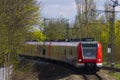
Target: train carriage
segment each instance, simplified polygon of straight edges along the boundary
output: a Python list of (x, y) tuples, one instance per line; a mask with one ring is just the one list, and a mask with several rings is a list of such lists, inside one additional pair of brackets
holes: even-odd
[(91, 68), (96, 69), (102, 67), (102, 47), (100, 43), (101, 42), (95, 41), (79, 41), (77, 42), (27, 42), (24, 46), (24, 51), (19, 55), (23, 55), (35, 57), (39, 58), (52, 60), (64, 62), (72, 65), (79, 68), (83, 67), (87, 68)]
[(82, 65), (82, 66), (91, 68), (96, 69), (102, 67), (102, 47), (100, 43), (96, 41), (92, 41), (94, 42), (81, 42), (81, 50), (80, 54), (82, 55), (79, 55), (79, 59), (78, 60), (80, 65)]
[[(24, 55), (29, 56), (37, 56), (36, 52), (37, 53), (38, 52), (37, 48), (37, 44), (39, 43), (27, 42), (28, 43), (24, 44), (24, 49), (22, 55), (24, 52)], [(26, 44), (27, 44), (27, 45), (26, 46)]]

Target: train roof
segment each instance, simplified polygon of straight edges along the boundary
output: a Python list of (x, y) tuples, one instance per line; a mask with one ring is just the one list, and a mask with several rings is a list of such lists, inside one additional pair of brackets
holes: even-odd
[(55, 46), (53, 45), (60, 46), (78, 46), (80, 42), (52, 42), (51, 45), (52, 45)]
[(78, 46), (80, 44), (78, 43), (87, 44), (94, 44), (95, 43), (96, 45), (97, 41), (79, 41), (77, 42), (26, 42), (26, 44), (37, 45), (46, 45), (59, 46)]
[(79, 46), (77, 45), (81, 42), (26, 42), (26, 44), (37, 45), (47, 45), (60, 46)]
[(44, 42), (27, 42), (24, 44), (42, 44)]
[(94, 44), (95, 42), (95, 44), (99, 42), (97, 41), (81, 41), (81, 43), (86, 44)]

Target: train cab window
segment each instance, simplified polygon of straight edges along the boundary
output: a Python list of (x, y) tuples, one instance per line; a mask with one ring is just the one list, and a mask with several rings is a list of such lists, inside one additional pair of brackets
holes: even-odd
[(97, 44), (82, 44), (83, 52), (84, 59), (85, 58), (96, 58), (97, 52)]
[(42, 54), (45, 55), (46, 54), (46, 50), (44, 49), (42, 49)]

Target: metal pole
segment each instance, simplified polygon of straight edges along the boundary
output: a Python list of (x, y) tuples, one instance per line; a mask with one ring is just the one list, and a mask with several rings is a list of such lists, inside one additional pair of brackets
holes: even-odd
[(65, 23), (66, 25), (66, 41), (68, 41), (69, 37), (69, 31), (68, 33), (69, 27), (68, 20), (69, 20), (68, 18), (65, 22), (67, 23)]
[(44, 20), (43, 25), (46, 26), (45, 19), (46, 21), (45, 17)]
[(115, 28), (115, 6), (113, 4), (113, 7), (112, 18), (113, 16), (112, 20), (111, 33), (111, 67), (114, 67), (114, 40)]
[(68, 26), (68, 22), (66, 25), (66, 38), (68, 41), (69, 37), (69, 32), (68, 29), (69, 31)]
[(114, 49), (114, 45), (115, 33), (115, 7), (119, 5), (117, 0), (111, 0), (113, 3), (113, 7), (112, 18), (113, 16), (112, 21), (112, 25), (110, 30), (111, 32), (111, 41), (110, 39), (111, 43), (111, 67), (114, 67), (114, 53), (115, 53)]

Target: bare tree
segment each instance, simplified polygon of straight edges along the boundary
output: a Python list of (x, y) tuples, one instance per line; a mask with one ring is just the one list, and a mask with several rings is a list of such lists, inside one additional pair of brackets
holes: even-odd
[(106, 10), (105, 17), (107, 22), (112, 16), (112, 12), (111, 13), (107, 11), (112, 11), (112, 10), (113, 8), (111, 2), (110, 4), (111, 1), (110, 0), (106, 0), (105, 5), (104, 3), (105, 12)]
[[(86, 37), (84, 36), (90, 36), (88, 35), (89, 33), (89, 26), (88, 26), (90, 22), (97, 20), (96, 19), (96, 11), (95, 13), (96, 8), (96, 4), (94, 0), (75, 0), (76, 4), (77, 12), (76, 22), (77, 21), (75, 24), (76, 27), (77, 25), (80, 29), (81, 35), (79, 36), (84, 37), (82, 36)], [(86, 29), (83, 28), (86, 27)], [(86, 34), (85, 31), (84, 30), (86, 30)]]
[(85, 23), (87, 23), (91, 21), (91, 19), (94, 20), (96, 19), (96, 16), (95, 13), (96, 15), (95, 11), (91, 11), (96, 9), (96, 4), (94, 0), (75, 0), (77, 8), (77, 12), (79, 17), (79, 20), (82, 21), (84, 20)]

